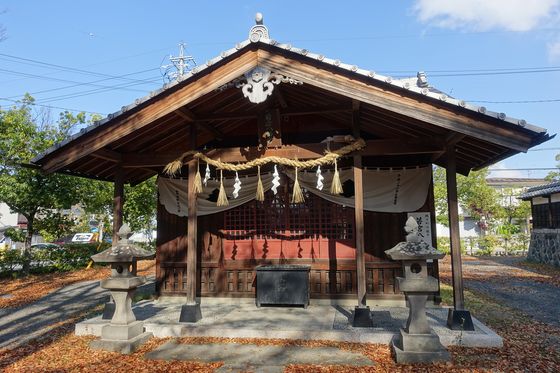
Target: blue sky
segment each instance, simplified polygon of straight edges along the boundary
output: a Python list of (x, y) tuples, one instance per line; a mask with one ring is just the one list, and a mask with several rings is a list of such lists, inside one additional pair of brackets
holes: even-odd
[[(198, 63), (202, 63), (247, 37), (257, 11), (262, 12), (272, 38), (365, 68), (396, 77), (413, 76), (420, 70), (426, 71), (429, 83), (453, 96), (470, 101), (548, 129), (549, 134), (560, 132), (558, 117), (560, 110), (560, 0), (467, 0), (457, 1), (435, 0), (387, 1), (210, 1), (205, 2), (169, 1), (164, 3), (151, 1), (24, 1), (8, 0), (0, 3), (0, 23), (5, 27), (7, 38), (0, 43), (0, 97), (16, 100), (27, 91), (33, 94), (38, 104), (56, 107), (76, 109), (105, 114), (115, 111), (162, 85), (160, 66), (170, 54), (177, 55), (177, 44), (183, 40)], [(554, 155), (560, 152), (560, 140), (554, 139), (536, 148), (553, 150), (532, 151), (511, 158), (493, 168), (538, 168), (556, 166)], [(495, 176), (541, 177), (547, 172), (529, 171), (494, 172)], [(531, 101), (558, 100), (538, 103), (505, 103), (513, 101)], [(526, 72), (534, 68), (546, 68), (548, 72)], [(80, 71), (41, 64), (37, 62), (69, 67)], [(112, 79), (108, 76), (125, 76), (130, 80)], [(10, 101), (2, 100), (0, 106), (10, 105)]]

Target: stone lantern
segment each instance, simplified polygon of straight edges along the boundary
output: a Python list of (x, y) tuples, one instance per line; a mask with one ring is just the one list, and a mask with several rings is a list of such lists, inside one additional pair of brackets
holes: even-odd
[(405, 226), (405, 231), (407, 232), (406, 241), (399, 243), (391, 249), (384, 252), (392, 259), (402, 261), (404, 277), (398, 277), (397, 279), (400, 290), (403, 291), (408, 301), (409, 309), (409, 316), (406, 324), (400, 331), (400, 335), (393, 340), (392, 345), (397, 363), (406, 363), (444, 361), (450, 360), (450, 355), (441, 343), (438, 336), (433, 332), (429, 326), (425, 309), (428, 296), (438, 290), (438, 279), (427, 275), (427, 259), (442, 259), (446, 255), (438, 251), (429, 244), (420, 240), (418, 233), (418, 225), (414, 217), (409, 217)]
[(110, 323), (102, 327), (101, 339), (93, 342), (89, 345), (93, 348), (125, 353), (131, 353), (145, 341), (151, 337), (151, 333), (144, 333), (143, 322), (137, 321), (132, 309), (132, 298), (136, 288), (146, 282), (146, 277), (139, 277), (131, 270), (135, 265), (137, 260), (152, 259), (155, 255), (130, 243), (128, 239), (131, 232), (127, 224), (123, 224), (118, 233), (119, 238), (118, 242), (108, 249), (91, 257), (95, 263), (111, 263), (111, 277), (100, 281), (101, 287), (110, 291), (115, 304), (115, 309)]

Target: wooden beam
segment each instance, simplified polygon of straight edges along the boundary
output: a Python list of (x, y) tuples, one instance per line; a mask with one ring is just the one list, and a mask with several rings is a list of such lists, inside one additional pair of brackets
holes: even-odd
[[(280, 116), (295, 116), (319, 114), (347, 112), (351, 112), (352, 108), (347, 105), (328, 105), (330, 106), (318, 107), (313, 107), (285, 109), (280, 109)], [(244, 112), (217, 113), (209, 114), (201, 114), (195, 119), (198, 121), (211, 121), (234, 120), (253, 119), (257, 119), (260, 113), (254, 112), (253, 113), (244, 111)]]
[[(450, 147), (454, 147), (455, 145), (466, 137), (467, 136), (461, 133), (451, 132), (444, 140), (445, 145), (448, 149)], [(438, 161), (441, 157), (445, 155), (445, 150), (434, 154), (432, 158), (432, 163), (434, 163)]]
[(180, 88), (172, 94), (163, 94), (147, 106), (130, 115), (126, 115), (121, 119), (116, 119), (111, 123), (104, 126), (103, 131), (92, 132), (76, 140), (71, 142), (43, 158), (42, 169), (47, 173), (51, 173), (68, 165), (150, 124), (155, 120), (171, 113), (191, 102), (209, 93), (236, 78), (248, 70), (257, 66), (257, 52), (248, 50), (230, 62), (218, 67), (206, 74), (200, 74), (196, 80)]
[(280, 110), (280, 114), (283, 116), (293, 116), (310, 115), (317, 114), (340, 113), (352, 113), (352, 108), (347, 105), (329, 105), (331, 106), (320, 107), (296, 108)]
[(103, 148), (98, 150), (92, 154), (93, 157), (113, 162), (121, 162), (122, 160), (122, 154), (108, 149)]
[[(259, 149), (255, 147), (227, 148), (216, 148), (206, 153), (209, 157), (218, 158), (225, 162), (243, 162), (261, 157), (271, 156), (290, 157), (297, 157), (302, 160), (323, 157), (325, 150), (324, 144), (312, 143), (311, 144), (283, 145), (278, 148)], [(367, 140), (365, 148), (359, 151), (362, 156), (431, 154), (444, 151), (443, 142), (435, 138), (412, 138), (408, 139)], [(178, 150), (174, 152), (140, 153), (119, 153), (123, 168), (144, 168), (164, 166), (175, 159), (181, 154)], [(107, 159), (116, 163), (116, 160)]]
[(213, 126), (203, 120), (199, 120), (197, 116), (191, 111), (184, 107), (179, 109), (174, 112), (183, 119), (190, 123), (194, 122), (197, 126), (201, 127), (210, 132), (214, 135), (217, 140), (223, 140), (224, 134)]
[[(196, 304), (197, 272), (197, 200), (194, 185), (195, 176), (197, 171), (197, 162), (193, 160), (188, 163), (188, 216), (187, 239), (187, 277), (186, 304), (189, 305)], [(191, 129), (191, 149), (194, 149), (196, 145), (196, 127), (192, 126)]]
[(200, 127), (204, 129), (213, 134), (216, 139), (216, 140), (220, 141), (224, 139), (224, 134), (214, 126), (206, 122), (201, 121), (197, 121), (196, 124)]
[(113, 243), (118, 242), (118, 231), (123, 223), (123, 216), (124, 194), (124, 180), (125, 174), (121, 167), (117, 167), (115, 175), (114, 187), (113, 210)]
[(196, 120), (196, 117), (193, 112), (184, 107), (183, 107), (176, 110), (175, 113), (176, 114), (188, 122), (192, 122)]
[[(364, 206), (363, 183), (362, 154), (354, 154), (353, 159), (354, 163), (353, 167), (354, 183), (355, 215), (356, 268), (357, 274), (357, 283), (358, 307), (362, 308), (366, 307), (366, 273), (364, 253), (365, 249), (365, 238), (364, 217), (363, 204)], [(353, 134), (355, 138), (360, 138), (360, 123), (359, 102), (355, 101), (352, 116)]]
[(350, 78), (345, 75), (328, 71), (320, 66), (315, 66), (303, 61), (288, 58), (266, 50), (257, 50), (260, 66), (285, 74), (304, 83), (336, 93), (393, 112), (427, 123), (510, 148), (524, 153), (532, 144), (531, 136), (504, 126), (489, 123), (492, 119), (488, 117), (488, 121), (479, 120), (461, 113), (460, 109), (454, 110), (443, 106), (419, 100), (417, 95), (407, 95), (391, 90), (372, 85), (360, 80)]
[(288, 106), (288, 105), (284, 96), (280, 85), (278, 85), (273, 92), (274, 96), (278, 102), (278, 103), (282, 109), (286, 109)]
[(449, 147), (447, 153), (446, 181), (447, 187), (448, 211), (450, 237), (452, 272), (453, 296), (454, 310), (465, 310), (464, 302), (461, 255), (460, 242), (458, 203), (457, 192), (456, 169), (456, 160), (455, 147)]

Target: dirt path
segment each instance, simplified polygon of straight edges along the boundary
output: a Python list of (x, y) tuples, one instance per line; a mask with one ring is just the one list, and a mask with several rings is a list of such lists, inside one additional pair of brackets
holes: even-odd
[[(554, 283), (554, 270), (550, 268), (546, 271), (541, 271), (537, 268), (528, 267), (524, 265), (524, 258), (516, 257), (465, 257), (463, 261), (463, 271), (465, 287), (485, 294), (493, 298), (498, 302), (519, 310), (537, 320), (551, 325), (560, 326), (560, 288)], [(450, 270), (448, 261), (444, 261), (442, 268), (442, 279), (448, 279)]]

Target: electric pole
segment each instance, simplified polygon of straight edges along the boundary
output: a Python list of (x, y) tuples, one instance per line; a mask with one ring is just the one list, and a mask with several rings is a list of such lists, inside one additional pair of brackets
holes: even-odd
[[(163, 65), (161, 66), (163, 78), (170, 82), (174, 80), (181, 80), (184, 75), (189, 71), (196, 66), (196, 61), (192, 55), (186, 55), (185, 52), (186, 43), (182, 42), (178, 44), (179, 48), (179, 55), (177, 56), (170, 55), (169, 60), (172, 64)], [(174, 71), (171, 70), (174, 68)]]

